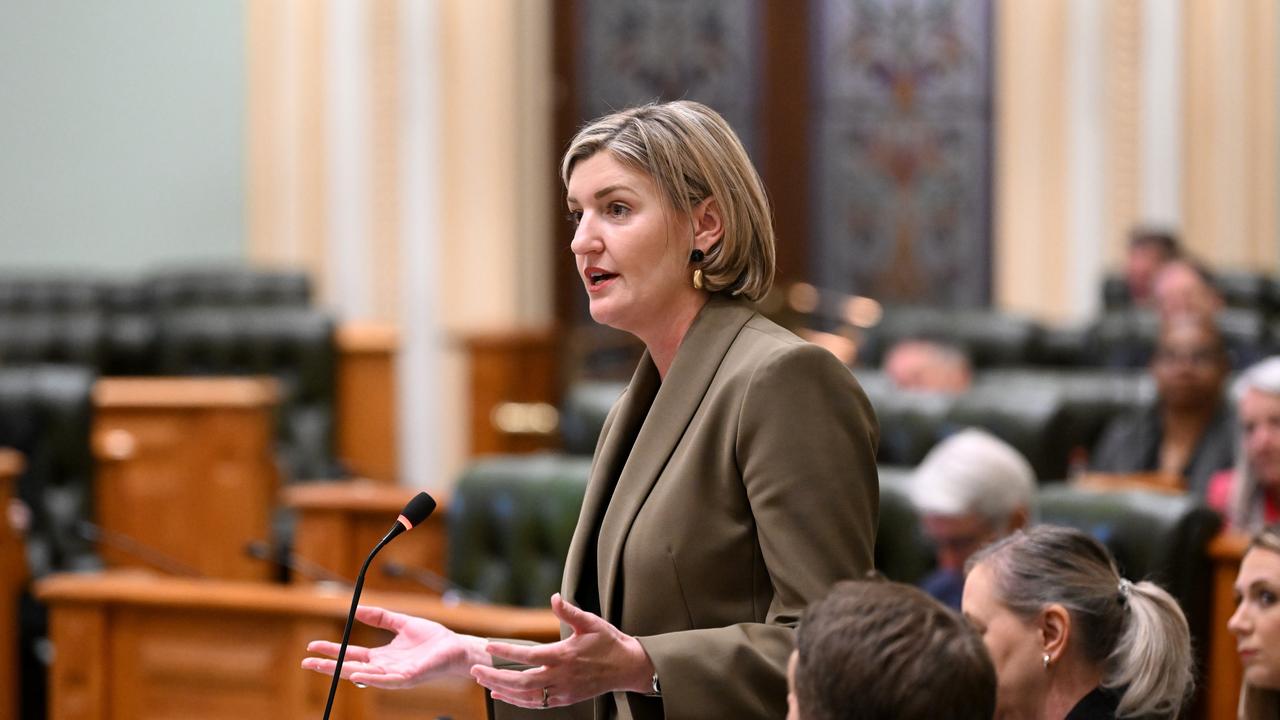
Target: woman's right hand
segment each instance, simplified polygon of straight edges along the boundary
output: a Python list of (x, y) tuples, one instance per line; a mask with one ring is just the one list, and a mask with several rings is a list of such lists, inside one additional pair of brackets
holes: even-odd
[[(363, 685), (384, 688), (406, 688), (442, 677), (470, 678), (470, 668), (476, 664), (491, 665), (491, 657), (484, 651), (485, 639), (455, 633), (439, 623), (370, 606), (358, 606), (355, 618), (365, 624), (393, 632), (396, 636), (387, 644), (373, 649), (349, 644), (341, 673), (342, 678)], [(340, 645), (329, 641), (313, 641), (307, 645), (307, 651), (333, 658), (309, 657), (302, 660), (301, 667), (332, 676)]]

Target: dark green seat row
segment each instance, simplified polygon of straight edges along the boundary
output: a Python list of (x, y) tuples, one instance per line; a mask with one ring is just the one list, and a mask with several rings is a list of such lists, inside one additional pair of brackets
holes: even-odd
[[(584, 492), (590, 465), (589, 458), (563, 454), (545, 454), (532, 456), (497, 456), (477, 461), (467, 469), (456, 486), (449, 510), (448, 573), (451, 581), (494, 602), (543, 607), (558, 589), (564, 562)], [(1077, 527), (1090, 533), (1109, 546), (1126, 576), (1133, 580), (1150, 579), (1168, 589), (1183, 606), (1196, 637), (1206, 637), (1210, 569), (1205, 549), (1221, 523), (1216, 513), (1189, 497), (1139, 492), (1102, 493), (1078, 490), (1060, 483), (1041, 487), (1037, 496), (1039, 521)], [(880, 511), (875, 553), (877, 568), (891, 579), (915, 583), (933, 567), (933, 552), (924, 538), (906, 490), (910, 469), (883, 466), (880, 470)]]
[[(1110, 310), (1086, 325), (1051, 327), (1018, 315), (985, 308), (889, 307), (878, 324), (864, 332), (856, 363), (861, 367), (879, 367), (888, 349), (901, 340), (922, 339), (944, 342), (965, 351), (976, 369), (1016, 366), (1143, 368), (1150, 360), (1158, 335), (1159, 321), (1152, 311), (1123, 307)], [(1217, 318), (1235, 367), (1239, 369), (1280, 350), (1280, 319), (1270, 310), (1257, 307), (1228, 307)]]
[[(938, 441), (956, 430), (971, 426), (982, 427), (1005, 440), (1025, 455), (1042, 481), (1066, 478), (1073, 462), (1084, 460), (1081, 454), (1093, 446), (1108, 421), (1118, 414), (1142, 406), (1154, 399), (1154, 384), (1140, 370), (992, 369), (979, 373), (971, 391), (959, 396), (899, 390), (879, 371), (858, 369), (854, 371), (878, 416), (881, 436), (877, 461), (892, 465), (915, 466)], [(590, 455), (605, 418), (623, 387), (620, 383), (583, 383), (570, 387), (561, 412), (561, 433), (565, 452)]]

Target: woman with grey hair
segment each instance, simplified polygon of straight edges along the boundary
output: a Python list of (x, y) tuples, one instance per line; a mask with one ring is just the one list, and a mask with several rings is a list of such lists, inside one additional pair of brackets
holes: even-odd
[(1176, 717), (1193, 685), (1193, 661), (1188, 624), (1174, 598), (1152, 582), (1132, 583), (1121, 576), (1111, 555), (1100, 542), (1078, 530), (1047, 525), (1017, 532), (973, 556), (963, 596), (963, 612), (982, 636), (997, 670), (997, 718), (1036, 718), (1042, 720), (1077, 720), (1088, 718)]
[(1211, 479), (1206, 496), (1207, 503), (1223, 514), (1229, 525), (1242, 532), (1257, 532), (1266, 524), (1280, 522), (1280, 355), (1260, 361), (1248, 368), (1233, 385), (1238, 417), (1236, 467), (1216, 473)]

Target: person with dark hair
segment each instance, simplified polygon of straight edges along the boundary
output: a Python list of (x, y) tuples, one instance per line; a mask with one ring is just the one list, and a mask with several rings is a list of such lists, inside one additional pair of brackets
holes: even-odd
[(1205, 496), (1212, 475), (1233, 465), (1235, 421), (1224, 392), (1225, 381), (1230, 370), (1229, 360), (1220, 331), (1211, 318), (1200, 315), (1174, 317), (1163, 323), (1150, 370), (1156, 382), (1157, 400), (1150, 406), (1116, 417), (1105, 428), (1090, 458), (1091, 470), (1110, 473), (1142, 473), (1159, 472), (1184, 478), (1190, 491), (1201, 497)]
[(1272, 525), (1256, 535), (1244, 555), (1235, 584), (1236, 610), (1228, 622), (1228, 629), (1237, 637), (1237, 649), (1245, 671), (1239, 709), (1239, 720), (1273, 720), (1280, 716), (1280, 525)]
[(987, 720), (996, 708), (996, 675), (994, 666), (978, 634), (956, 613), (913, 586), (881, 580), (839, 582), (824, 599), (813, 604), (803, 617), (788, 668), (789, 687), (787, 720)]
[(1161, 267), (1169, 261), (1179, 256), (1180, 252), (1177, 239), (1170, 231), (1146, 227), (1139, 227), (1130, 232), (1126, 257), (1125, 276), (1131, 303), (1136, 306), (1143, 306), (1151, 304), (1154, 280)]
[(1081, 720), (1148, 717), (1175, 718), (1192, 690), (1194, 661), (1187, 621), (1175, 599), (1151, 581), (1133, 583), (1121, 576), (1109, 551), (1096, 539), (1077, 529), (1044, 525), (1016, 533), (982, 550), (971, 559), (963, 599), (963, 612), (981, 634), (994, 662), (998, 680), (997, 717), (1048, 720)]

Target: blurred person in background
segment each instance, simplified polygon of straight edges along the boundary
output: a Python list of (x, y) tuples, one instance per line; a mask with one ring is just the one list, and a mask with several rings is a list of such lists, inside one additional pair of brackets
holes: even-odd
[(1188, 490), (1205, 497), (1212, 475), (1234, 464), (1234, 419), (1224, 394), (1224, 386), (1230, 367), (1222, 336), (1210, 316), (1186, 315), (1172, 318), (1163, 323), (1150, 370), (1156, 382), (1157, 398), (1153, 405), (1117, 417), (1106, 426), (1090, 458), (1090, 469), (1107, 473), (1160, 473), (1184, 478)]
[(1155, 277), (1164, 264), (1180, 255), (1177, 238), (1170, 232), (1153, 228), (1138, 227), (1130, 233), (1125, 262), (1125, 277), (1131, 304), (1138, 307), (1145, 307), (1153, 305), (1153, 289)]
[(1235, 586), (1236, 610), (1228, 622), (1228, 628), (1235, 636), (1244, 674), (1239, 711), (1240, 720), (1273, 720), (1280, 717), (1280, 526), (1272, 525), (1255, 536), (1243, 557)]
[(1047, 720), (1110, 720), (1114, 718), (1176, 717), (1192, 690), (1194, 660), (1187, 621), (1175, 599), (1151, 581), (1133, 583), (1121, 576), (1109, 551), (1095, 539), (1077, 529), (1044, 525), (1020, 531), (982, 550), (971, 559), (962, 610), (983, 638), (997, 673), (997, 718)]
[(988, 720), (994, 711), (996, 699), (996, 673), (983, 642), (963, 618), (912, 586), (881, 580), (843, 581), (806, 611), (788, 667), (788, 720)]
[(886, 353), (882, 363), (883, 370), (896, 387), (903, 389), (958, 394), (966, 392), (972, 385), (972, 369), (968, 356), (960, 349), (952, 345), (932, 340), (918, 339), (907, 339), (895, 343)]
[(1206, 496), (1207, 503), (1221, 513), (1231, 527), (1243, 532), (1258, 532), (1264, 525), (1280, 522), (1280, 356), (1266, 359), (1246, 369), (1233, 385), (1237, 419), (1236, 466), (1220, 472), (1211, 477)]
[(1032, 467), (1016, 449), (986, 431), (970, 428), (950, 436), (932, 449), (913, 473), (910, 488), (911, 499), (920, 516), (923, 531), (935, 547), (937, 569), (920, 583), (924, 591), (952, 608), (959, 609), (963, 592), (965, 563), (978, 549), (1028, 524), (1032, 513), (1036, 480)]
[(1153, 304), (1162, 320), (1167, 321), (1174, 318), (1187, 315), (1213, 318), (1226, 304), (1216, 286), (1212, 275), (1206, 267), (1199, 263), (1186, 258), (1178, 258), (1162, 265), (1153, 280), (1152, 291)]

